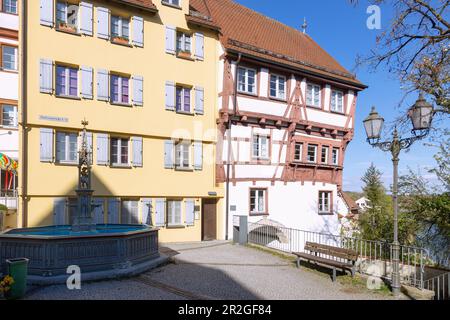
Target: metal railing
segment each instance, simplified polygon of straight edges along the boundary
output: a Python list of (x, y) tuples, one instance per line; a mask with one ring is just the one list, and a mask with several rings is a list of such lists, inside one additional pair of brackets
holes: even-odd
[(448, 272), (432, 278), (425, 281), (424, 282), (424, 289), (430, 290), (435, 292), (434, 300), (450, 300), (449, 287), (450, 289), (450, 272)]
[[(264, 246), (289, 253), (296, 252), (303, 252), (306, 242), (311, 242), (343, 248), (356, 250), (359, 254), (357, 265), (360, 273), (372, 275), (376, 275), (384, 278), (391, 279), (392, 262), (392, 244), (385, 241), (381, 241), (367, 240), (324, 233), (295, 229), (272, 225), (253, 223), (249, 223), (248, 232), (248, 241), (251, 243)], [(401, 283), (417, 287), (422, 289), (424, 285), (424, 279), (425, 267), (429, 260), (428, 252), (423, 248), (401, 245), (400, 248), (400, 263)]]

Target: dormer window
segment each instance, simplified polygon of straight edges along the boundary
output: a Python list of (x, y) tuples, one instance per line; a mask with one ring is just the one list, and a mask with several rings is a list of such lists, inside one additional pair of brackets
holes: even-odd
[(58, 1), (56, 5), (56, 27), (58, 30), (76, 33), (78, 32), (78, 11), (79, 7), (77, 5), (73, 5), (62, 1)]
[(111, 38), (113, 42), (123, 43), (125, 44), (129, 44), (129, 37), (130, 33), (129, 30), (129, 26), (130, 22), (128, 18), (117, 16), (112, 15), (111, 18)]

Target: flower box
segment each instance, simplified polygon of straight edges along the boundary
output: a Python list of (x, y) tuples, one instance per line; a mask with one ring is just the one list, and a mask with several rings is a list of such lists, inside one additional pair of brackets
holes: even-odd
[(120, 37), (113, 37), (112, 40), (112, 42), (120, 44), (129, 45), (129, 40), (128, 38)]
[(182, 58), (191, 59), (191, 52), (187, 51), (178, 51), (177, 54), (178, 57)]
[(72, 33), (77, 33), (77, 28), (75, 26), (69, 25), (68, 24), (63, 22), (59, 22), (57, 25), (58, 30), (59, 30)]

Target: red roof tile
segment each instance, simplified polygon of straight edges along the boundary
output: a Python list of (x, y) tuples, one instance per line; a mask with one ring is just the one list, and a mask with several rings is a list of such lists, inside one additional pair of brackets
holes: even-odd
[(153, 4), (152, 0), (117, 0), (115, 1), (127, 3), (141, 8), (144, 9), (153, 11), (157, 11), (157, 9), (155, 5)]

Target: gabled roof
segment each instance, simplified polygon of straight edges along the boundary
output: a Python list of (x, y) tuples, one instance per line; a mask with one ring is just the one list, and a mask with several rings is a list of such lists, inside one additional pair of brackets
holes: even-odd
[(357, 211), (359, 211), (360, 208), (356, 203), (350, 196), (350, 195), (345, 192), (341, 192), (341, 195), (346, 205), (350, 212)]
[(282, 23), (258, 13), (231, 0), (190, 0), (190, 5), (198, 11), (211, 16), (213, 21), (221, 27), (223, 45), (228, 51), (244, 53), (253, 57), (260, 58), (308, 72), (312, 72), (321, 76), (327, 76), (337, 80), (349, 83), (361, 89), (367, 88), (357, 78), (343, 67), (314, 41), (311, 37)]

